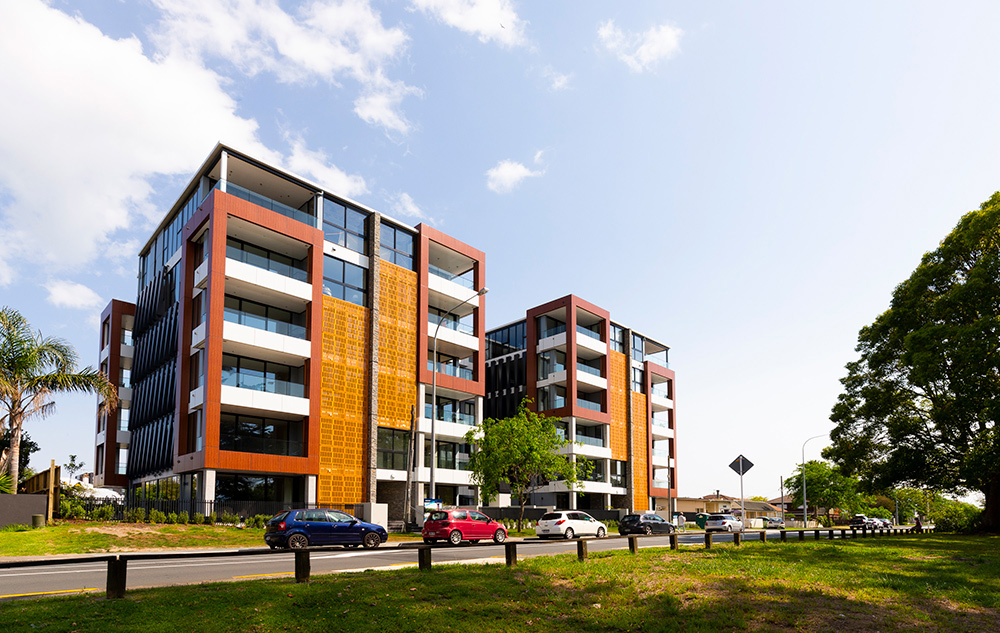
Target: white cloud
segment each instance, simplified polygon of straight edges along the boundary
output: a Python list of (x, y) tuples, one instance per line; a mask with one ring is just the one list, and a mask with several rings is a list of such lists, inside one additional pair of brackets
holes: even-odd
[[(512, 192), (524, 179), (531, 177), (539, 177), (544, 175), (544, 171), (532, 171), (522, 164), (511, 160), (503, 160), (486, 172), (487, 180), (487, 186), (490, 190), (500, 194)], [(540, 153), (535, 155), (540, 159)]]
[(393, 196), (389, 200), (389, 208), (393, 216), (400, 217), (410, 217), (425, 221), (431, 221), (419, 207), (408, 193), (401, 193)]
[(161, 211), (152, 207), (149, 179), (156, 175), (189, 174), (220, 138), (268, 159), (276, 156), (257, 140), (257, 122), (237, 116), (235, 102), (222, 88), (222, 79), (212, 71), (176, 56), (146, 57), (137, 38), (111, 39), (92, 25), (33, 0), (0, 4), (0, 90), (11, 98), (0, 99), (0, 154), (0, 186), (9, 202), (0, 208), (0, 233), (6, 237), (0, 255), (0, 282), (11, 282), (13, 265), (23, 262), (42, 263), (51, 270), (68, 269), (88, 261), (106, 249), (115, 232), (130, 228), (136, 216), (159, 219)]
[(75, 282), (63, 280), (54, 280), (44, 284), (49, 293), (46, 301), (57, 307), (64, 307), (76, 309), (91, 309), (101, 307), (104, 302), (98, 294), (88, 287)]
[(559, 73), (552, 68), (547, 66), (542, 70), (542, 74), (550, 83), (550, 88), (555, 91), (567, 90), (570, 86), (570, 81), (572, 78), (572, 74), (563, 74)]
[(642, 72), (650, 70), (661, 61), (671, 59), (680, 49), (680, 41), (683, 31), (679, 28), (666, 24), (652, 27), (644, 33), (624, 32), (614, 24), (614, 20), (608, 20), (599, 27), (598, 38), (607, 50), (614, 54), (634, 72)]
[(358, 175), (349, 175), (331, 163), (324, 152), (315, 150), (309, 150), (305, 145), (305, 141), (299, 136), (286, 135), (286, 139), (291, 146), (291, 154), (285, 162), (289, 170), (312, 179), (323, 186), (338, 194), (349, 197), (356, 197), (369, 192), (368, 188), (363, 178)]
[(412, 0), (412, 7), (432, 16), (450, 26), (478, 37), (480, 41), (486, 43), (495, 41), (506, 47), (522, 46), (527, 43), (524, 31), (527, 23), (518, 16), (510, 0)]
[(230, 0), (226, 2), (206, 2), (202, 0), (153, 0), (164, 15), (152, 37), (167, 54), (193, 60), (216, 58), (231, 64), (250, 78), (263, 72), (271, 73), (284, 83), (307, 83), (318, 79), (337, 86), (345, 76), (359, 83), (362, 94), (355, 100), (355, 112), (366, 122), (383, 127), (388, 132), (407, 133), (411, 127), (399, 110), (403, 97), (422, 94), (419, 89), (386, 78), (386, 66), (405, 51), (409, 38), (401, 28), (385, 28), (378, 12), (365, 0), (316, 0), (303, 6), (292, 16), (272, 0)]

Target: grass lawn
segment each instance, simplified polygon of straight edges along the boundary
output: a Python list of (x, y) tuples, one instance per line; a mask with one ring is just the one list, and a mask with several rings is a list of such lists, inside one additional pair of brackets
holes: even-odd
[(410, 569), (315, 576), (307, 585), (284, 579), (130, 591), (125, 600), (109, 601), (95, 595), (0, 602), (0, 621), (10, 630), (151, 632), (198, 631), (299, 631), (482, 632), (541, 631), (548, 632), (663, 631), (812, 631), (837, 633), (913, 631), (990, 632), (1000, 631), (1000, 538), (931, 535), (842, 541), (748, 542), (740, 547), (717, 544), (714, 548), (644, 549), (634, 556), (624, 551), (594, 554), (583, 564), (572, 554), (521, 560), (514, 569), (499, 565), (440, 565), (427, 572)]

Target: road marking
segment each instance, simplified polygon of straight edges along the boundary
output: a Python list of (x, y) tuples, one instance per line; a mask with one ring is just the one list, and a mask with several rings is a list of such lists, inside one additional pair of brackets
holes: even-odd
[(250, 578), (254, 578), (274, 576), (292, 575), (296, 572), (279, 572), (277, 573), (263, 574), (259, 574), (239, 576), (234, 576), (233, 579)]
[(0, 599), (7, 598), (24, 597), (74, 593), (92, 591), (100, 591), (100, 588), (82, 588), (84, 589), (72, 590), (65, 590), (18, 594), (0, 595)]

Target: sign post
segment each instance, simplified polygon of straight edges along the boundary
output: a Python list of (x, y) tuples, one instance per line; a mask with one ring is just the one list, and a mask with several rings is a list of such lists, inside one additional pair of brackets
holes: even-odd
[(753, 463), (751, 462), (741, 454), (728, 466), (740, 475), (741, 499), (741, 516), (740, 518), (744, 525), (744, 529), (747, 527), (744, 504), (744, 498), (743, 475), (753, 467)]

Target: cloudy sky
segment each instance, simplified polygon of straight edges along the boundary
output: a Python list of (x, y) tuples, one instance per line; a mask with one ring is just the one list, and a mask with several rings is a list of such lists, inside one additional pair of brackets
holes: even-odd
[[(571, 293), (610, 310), (613, 318), (671, 346), (670, 365), (677, 372), (678, 474), (681, 495), (739, 494), (739, 479), (727, 466), (740, 453), (757, 465), (745, 476), (746, 495), (778, 496), (779, 476), (792, 474), (806, 439), (830, 431), (829, 413), (860, 328), (886, 309), (892, 290), (960, 219), (1000, 188), (999, 41), (993, 32), (1000, 9), (995, 2), (767, 2), (747, 4), (480, 0), (333, 1), (73, 0), (0, 2), (0, 304), (16, 306), (43, 334), (64, 337), (77, 347), (85, 364), (97, 365), (99, 312), (111, 298), (135, 300), (137, 250), (216, 142), (227, 142), (412, 224), (426, 222), (488, 253), (488, 325), (500, 325), (522, 317), (526, 308)], [(43, 449), (32, 460), (36, 469), (76, 454), (93, 467), (94, 398), (59, 397), (57, 415), (26, 427)], [(817, 458), (827, 439), (809, 442), (805, 458)]]

